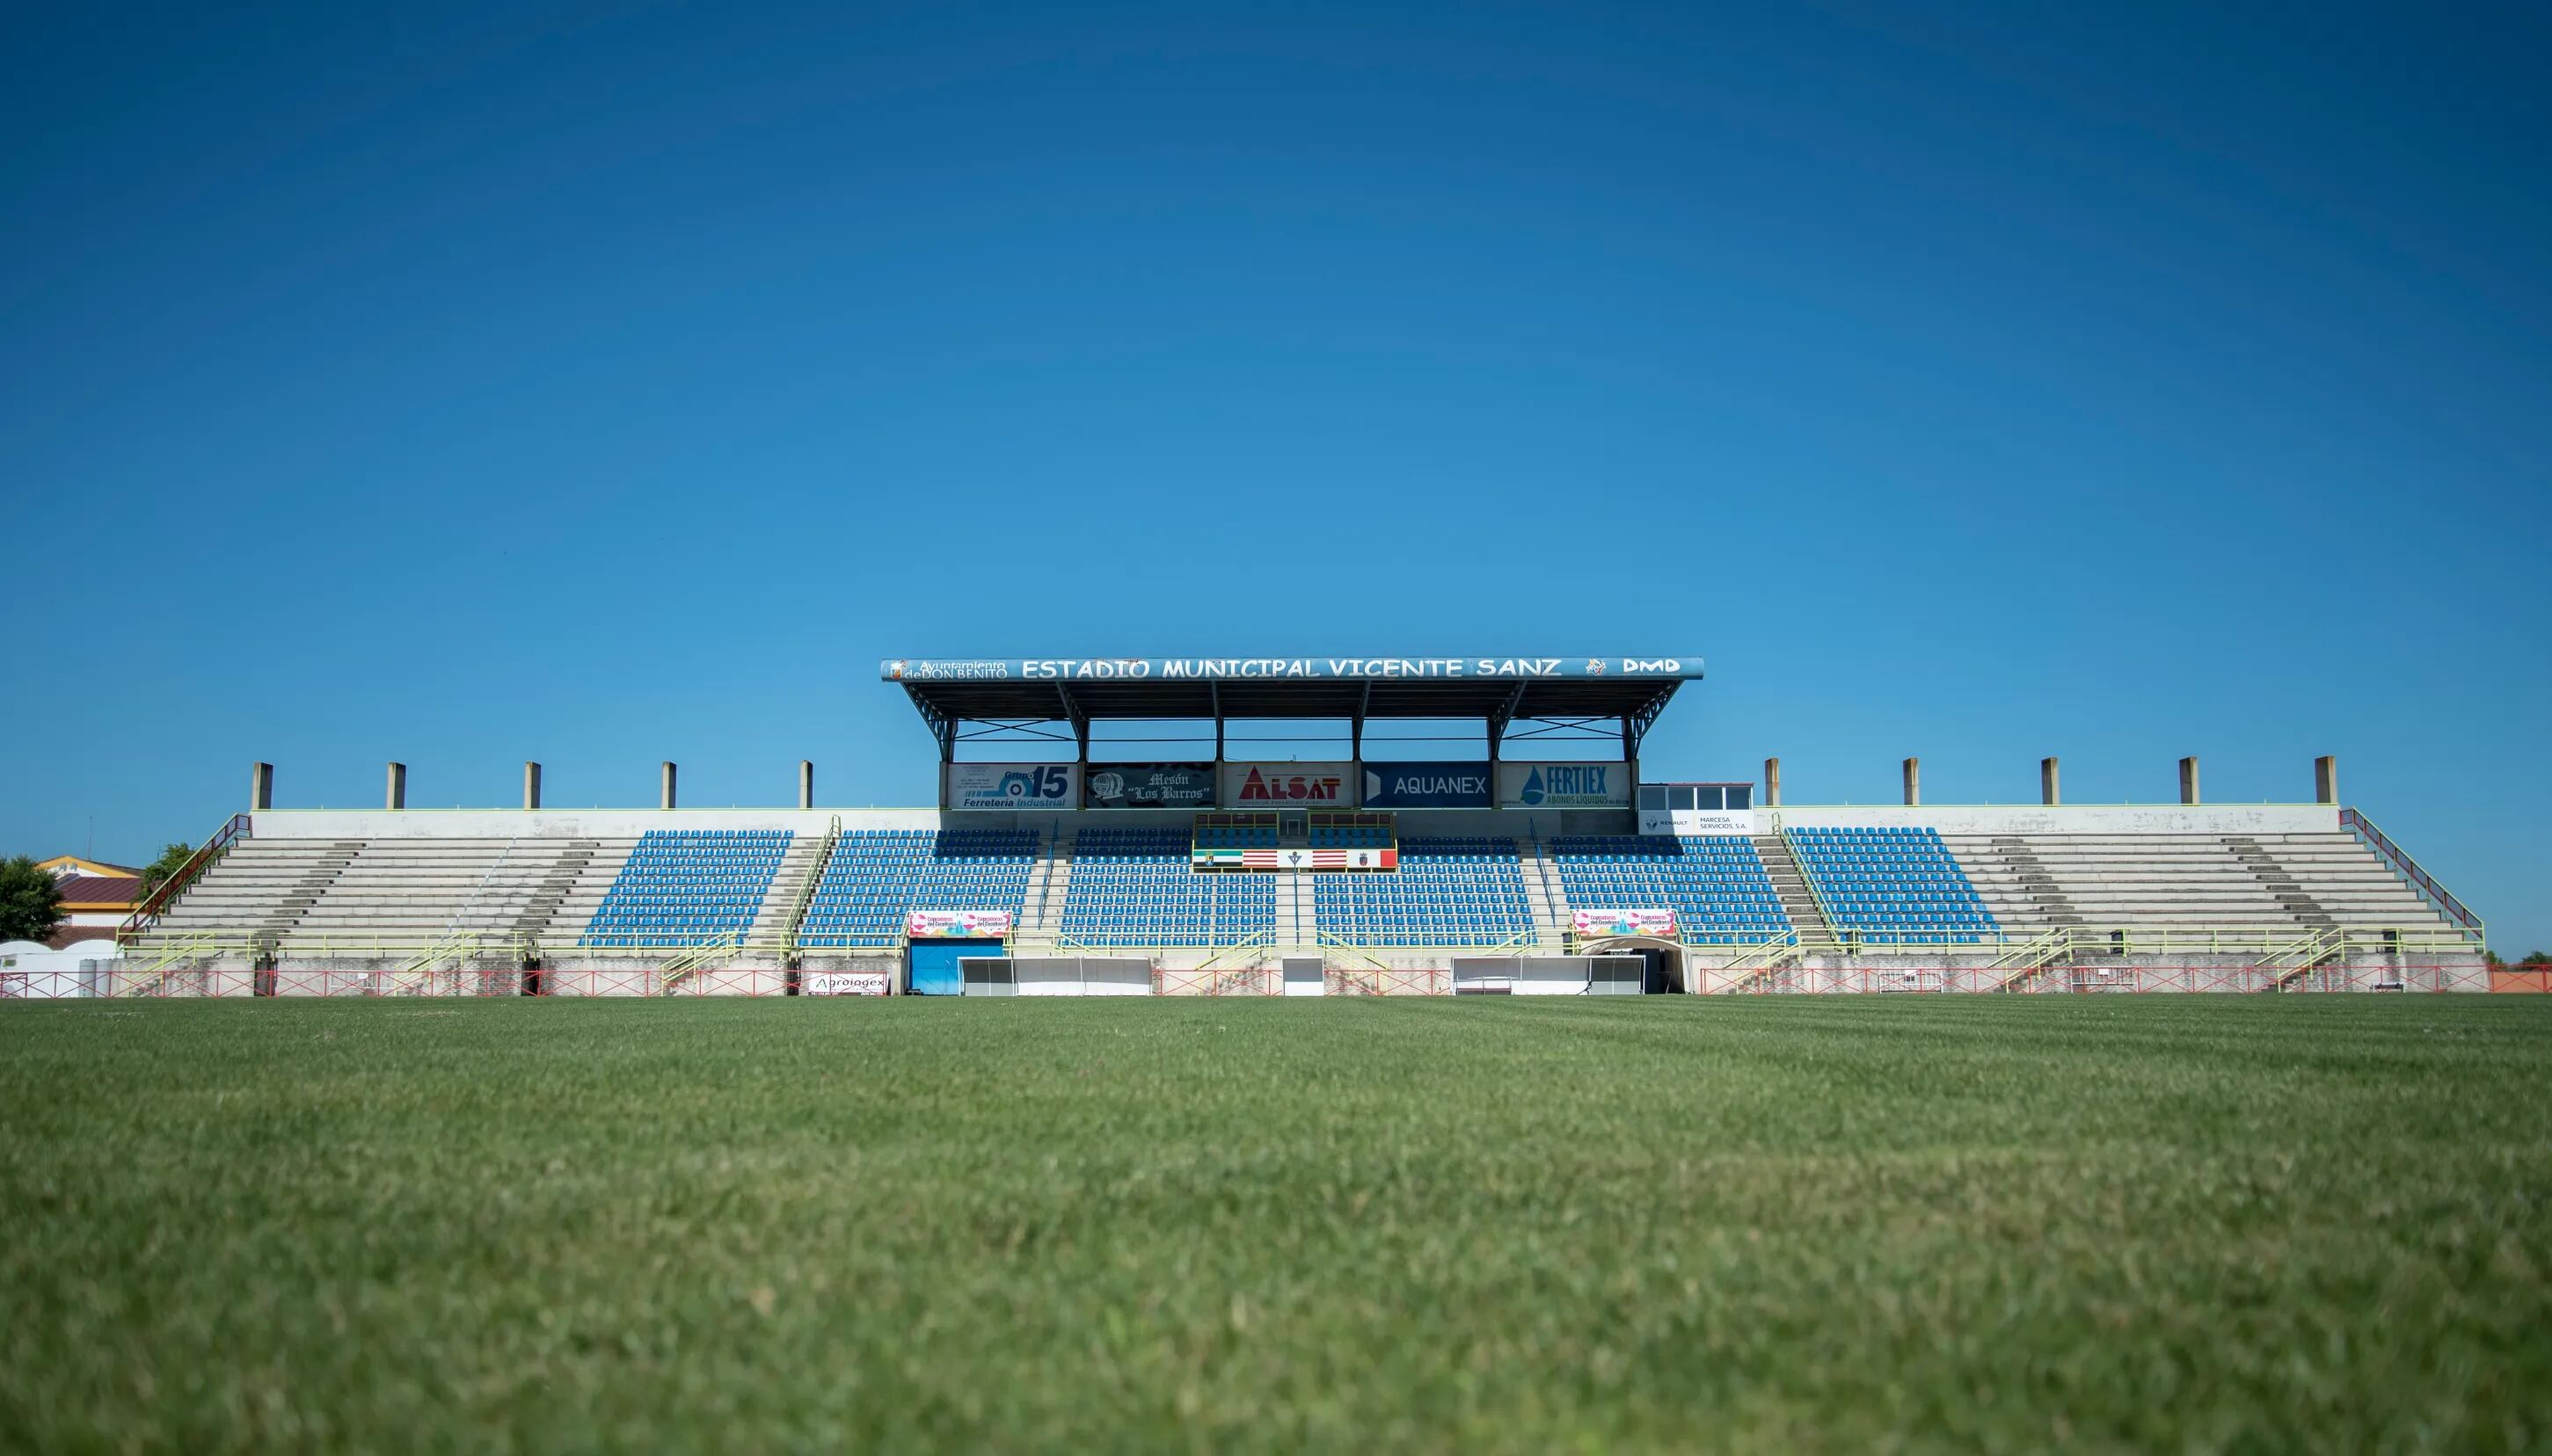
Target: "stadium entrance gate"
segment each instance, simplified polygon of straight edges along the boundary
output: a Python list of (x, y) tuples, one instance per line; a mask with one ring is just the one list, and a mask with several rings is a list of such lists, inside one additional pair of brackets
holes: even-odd
[(907, 987), (913, 994), (962, 995), (965, 989), (963, 960), (1002, 956), (1002, 942), (995, 940), (931, 940), (911, 942), (907, 955)]

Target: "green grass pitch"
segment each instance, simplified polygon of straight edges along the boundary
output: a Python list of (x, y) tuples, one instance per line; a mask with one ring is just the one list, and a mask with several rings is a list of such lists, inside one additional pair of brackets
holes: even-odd
[(1199, 1449), (2531, 1448), (2552, 1440), (2552, 997), (2291, 997), (1227, 1001), (295, 1002), (16, 1006), (0, 1012), (1, 1447), (17, 1449)]

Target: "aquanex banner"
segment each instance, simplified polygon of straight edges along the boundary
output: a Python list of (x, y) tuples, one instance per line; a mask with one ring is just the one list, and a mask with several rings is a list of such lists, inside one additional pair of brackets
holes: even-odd
[(1700, 679), (1704, 673), (1700, 655), (1608, 656), (1483, 656), (1149, 659), (1145, 658), (975, 659), (894, 659), (881, 662), (881, 678), (890, 681), (1182, 679), (1295, 678), (1309, 680), (1380, 680), (1404, 678), (1514, 680), (1624, 677), (1650, 679)]
[(1362, 766), (1363, 807), (1372, 808), (1490, 807), (1494, 801), (1490, 765), (1484, 762), (1431, 762), (1367, 763)]
[(1142, 808), (1209, 809), (1216, 805), (1216, 766), (1211, 763), (1185, 763), (1177, 764), (1093, 764), (1085, 773), (1085, 805), (1092, 808)]

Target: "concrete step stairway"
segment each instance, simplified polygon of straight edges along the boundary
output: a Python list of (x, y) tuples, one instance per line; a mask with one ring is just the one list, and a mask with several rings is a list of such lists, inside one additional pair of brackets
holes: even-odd
[(598, 841), (580, 841), (580, 846), (591, 844), (597, 847), (585, 851), (582, 867), (573, 877), (569, 885), (558, 896), (553, 910), (534, 937), (546, 960), (574, 951), (596, 910), (637, 847), (634, 838)]
[(579, 880), (590, 866), (601, 847), (599, 840), (578, 840), (571, 843), (538, 882), (533, 895), (509, 927), (509, 933), (519, 944), (535, 944)]
[(336, 841), (327, 852), (311, 861), (301, 877), (266, 914), (252, 936), (253, 943), (271, 950), (317, 902), (323, 893), (354, 864), (364, 850), (364, 841)]
[(2227, 850), (2298, 924), (2320, 929), (2334, 928), (2339, 922), (2313, 895), (2305, 890), (2296, 877), (2251, 837), (2229, 836), (2223, 840)]
[(2015, 836), (2000, 836), (1993, 838), (1981, 857), (2006, 876), (2035, 912), (2035, 923), (2050, 927), (2079, 926), (2086, 923), (2074, 903), (2026, 839)]
[(1317, 924), (1317, 893), (1312, 874), (1276, 872), (1273, 929), (1276, 945), (1287, 948), (1311, 947), (1319, 944)]
[(799, 834), (793, 838), (746, 934), (745, 944), (754, 948), (779, 947), (785, 942), (792, 918), (803, 892), (810, 890), (808, 877), (819, 870), (817, 862), (825, 849), (825, 834)]
[(1803, 955), (1841, 950), (1841, 943), (1834, 933), (1784, 836), (1772, 834), (1754, 837), (1753, 843), (1786, 914), (1799, 936), (1798, 949)]
[(1013, 938), (1014, 946), (1022, 943), (1049, 948), (1058, 934), (1072, 877), (1076, 836), (1069, 831), (1057, 832), (1049, 842), (1047, 853), (1031, 875), (1018, 926)]
[(1546, 844), (1538, 839), (1518, 839), (1517, 845), (1522, 867), (1522, 877), (1538, 942), (1548, 947), (1561, 944), (1571, 923), (1569, 903), (1558, 871)]

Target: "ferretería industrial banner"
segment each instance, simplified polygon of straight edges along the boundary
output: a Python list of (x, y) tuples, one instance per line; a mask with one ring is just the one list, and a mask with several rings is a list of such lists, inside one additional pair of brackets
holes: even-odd
[(1079, 766), (1050, 764), (952, 764), (945, 766), (945, 807), (954, 810), (1072, 810), (1079, 802)]
[(1363, 807), (1372, 808), (1490, 807), (1494, 801), (1489, 764), (1482, 762), (1436, 762), (1367, 763), (1362, 766)]
[(1509, 807), (1555, 808), (1628, 806), (1632, 801), (1629, 765), (1621, 762), (1593, 763), (1502, 763), (1498, 766), (1499, 803)]
[(1223, 768), (1220, 805), (1227, 809), (1318, 808), (1353, 807), (1355, 803), (1354, 764), (1334, 763), (1226, 763)]
[(1216, 806), (1216, 766), (1210, 763), (1090, 765), (1086, 770), (1085, 804), (1092, 808), (1151, 808), (1204, 809)]

